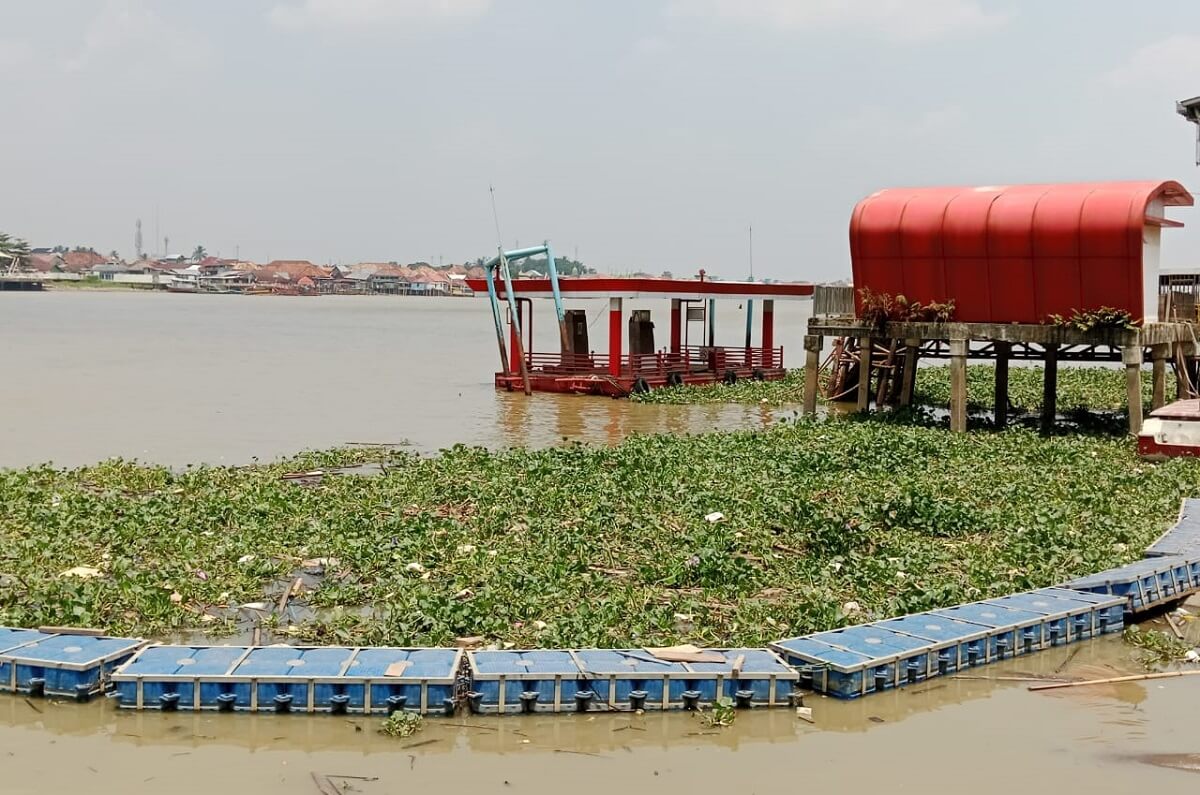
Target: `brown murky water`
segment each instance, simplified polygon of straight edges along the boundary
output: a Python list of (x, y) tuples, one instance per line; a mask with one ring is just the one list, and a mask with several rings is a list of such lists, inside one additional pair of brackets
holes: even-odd
[[(693, 715), (674, 714), (428, 719), (422, 732), (403, 740), (375, 734), (377, 719), (295, 716), (133, 713), (99, 702), (81, 706), (0, 697), (1, 791), (7, 794), (82, 791), (113, 793), (320, 793), (311, 773), (327, 774), (347, 792), (392, 793), (433, 790), (507, 793), (718, 792), (761, 793), (802, 790), (833, 793), (904, 792), (1038, 793), (1068, 789), (1105, 793), (1160, 786), (1186, 792), (1200, 783), (1196, 772), (1148, 764), (1141, 756), (1200, 752), (1194, 727), (1200, 680), (1176, 679), (1103, 689), (1029, 692), (1024, 682), (949, 679), (853, 702), (809, 697), (816, 723), (803, 722), (789, 709), (742, 712), (732, 727), (706, 730)], [(1133, 670), (1126, 647), (1114, 637), (981, 669), (980, 677), (1031, 677)], [(1187, 766), (1191, 757), (1166, 757)]]
[[(541, 394), (531, 397), (494, 391), (492, 380), (498, 357), (486, 299), (324, 296), (305, 298), (60, 291), (40, 293), (0, 293), (0, 317), (11, 332), (0, 341), (0, 466), (21, 466), (48, 461), (73, 467), (117, 455), (177, 466), (200, 462), (237, 464), (353, 442), (409, 442), (425, 452), (460, 443), (497, 447), (556, 444), (565, 439), (610, 444), (633, 432), (698, 432), (719, 428), (762, 426), (789, 412), (750, 406), (653, 406), (606, 399)], [(809, 303), (782, 302), (776, 309), (776, 344), (785, 347), (786, 363), (800, 366)], [(745, 315), (729, 302), (718, 311), (718, 343), (735, 344), (744, 339)], [(535, 337), (537, 350), (558, 350), (551, 303), (535, 304)], [(593, 349), (604, 351), (607, 341), (605, 305), (597, 301), (568, 302), (589, 312)], [(659, 322), (659, 343), (665, 343), (666, 302), (631, 302), (629, 308), (650, 308)]]

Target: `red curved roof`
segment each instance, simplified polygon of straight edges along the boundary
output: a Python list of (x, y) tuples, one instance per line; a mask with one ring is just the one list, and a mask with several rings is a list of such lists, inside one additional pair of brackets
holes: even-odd
[(1136, 319), (1143, 316), (1143, 227), (1181, 225), (1162, 217), (1160, 206), (1191, 206), (1194, 198), (1175, 181), (1121, 182), (881, 190), (858, 203), (849, 228), (854, 287), (906, 297), (911, 301), (956, 301), (955, 319), (964, 322), (1043, 322), (1048, 315), (1109, 306), (1129, 311)]

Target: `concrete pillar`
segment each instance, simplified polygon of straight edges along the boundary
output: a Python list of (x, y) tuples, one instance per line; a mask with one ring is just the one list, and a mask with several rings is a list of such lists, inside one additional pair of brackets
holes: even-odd
[(1049, 435), (1054, 429), (1057, 410), (1057, 378), (1058, 344), (1048, 344), (1045, 349), (1044, 360), (1044, 374), (1042, 408), (1040, 432), (1045, 435)]
[(997, 341), (995, 345), (996, 355), (994, 395), (994, 423), (997, 428), (1005, 428), (1008, 420), (1009, 394), (1009, 363), (1011, 355), (1011, 343)]
[(871, 337), (866, 336), (859, 339), (860, 348), (859, 377), (857, 392), (856, 412), (865, 413), (869, 408), (871, 373), (871, 365), (872, 343)]
[(805, 378), (802, 413), (806, 415), (812, 415), (816, 413), (819, 368), (822, 343), (822, 337), (817, 335), (806, 335), (804, 339), (804, 348), (806, 353), (805, 370)]
[(1153, 345), (1151, 349), (1152, 363), (1152, 397), (1151, 406), (1152, 410), (1160, 408), (1165, 404), (1166, 385), (1165, 381), (1166, 375), (1166, 361), (1170, 353), (1170, 346), (1166, 344)]
[(622, 298), (610, 298), (609, 339), (609, 373), (614, 377), (620, 377), (623, 357), (622, 328)]
[(919, 338), (905, 339), (905, 348), (902, 380), (900, 396), (900, 406), (911, 406), (914, 392), (918, 361), (918, 353), (921, 342)]
[(965, 339), (951, 339), (949, 343), (951, 388), (951, 399), (950, 408), (952, 432), (965, 432), (967, 428), (967, 385), (966, 372), (969, 341)]
[(782, 366), (782, 362), (777, 364), (774, 359), (774, 300), (767, 299), (762, 302), (761, 337), (761, 345), (763, 353), (763, 367), (768, 368)]
[(1143, 350), (1139, 344), (1134, 346), (1122, 349), (1122, 361), (1126, 369), (1126, 379), (1130, 434), (1135, 436), (1141, 433), (1142, 426), (1142, 416), (1143, 410), (1141, 389), (1140, 372), (1143, 361)]

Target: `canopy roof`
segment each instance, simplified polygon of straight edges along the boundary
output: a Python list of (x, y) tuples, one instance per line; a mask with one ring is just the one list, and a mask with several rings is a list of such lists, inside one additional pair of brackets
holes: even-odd
[(1043, 322), (1047, 315), (1109, 306), (1129, 311), (1136, 319), (1143, 316), (1143, 232), (1146, 227), (1181, 226), (1163, 217), (1161, 207), (1193, 205), (1193, 198), (1183, 186), (1174, 180), (1062, 184), (891, 189), (877, 192), (857, 204), (850, 223), (850, 246), (855, 286), (923, 302), (955, 300), (955, 319), (966, 322)]
[[(694, 279), (559, 277), (560, 292), (563, 298), (641, 298), (693, 300), (714, 299), (746, 300), (751, 299), (798, 300), (811, 298), (814, 288), (812, 284), (705, 281)], [(521, 278), (512, 280), (515, 295), (525, 297), (552, 297), (551, 283), (548, 278)], [(475, 293), (487, 292), (487, 280), (467, 278), (467, 283)], [(506, 295), (503, 282), (498, 279), (495, 283), (498, 294), (502, 297)]]

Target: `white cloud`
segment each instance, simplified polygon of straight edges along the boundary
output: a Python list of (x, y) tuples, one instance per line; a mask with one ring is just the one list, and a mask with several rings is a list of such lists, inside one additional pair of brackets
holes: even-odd
[(933, 39), (949, 34), (989, 28), (1005, 23), (1007, 15), (985, 10), (978, 0), (671, 0), (668, 10), (669, 15), (707, 17), (792, 31), (815, 31), (852, 28), (862, 29), (889, 39), (910, 40)]
[(1178, 34), (1136, 49), (1126, 61), (1103, 75), (1101, 81), (1105, 87), (1118, 89), (1135, 88), (1141, 90), (1175, 95), (1179, 99), (1200, 94), (1200, 88), (1195, 81), (1196, 75), (1200, 73), (1200, 35), (1190, 34)]
[(195, 36), (172, 25), (137, 0), (107, 0), (86, 31), (83, 41), (61, 63), (67, 72), (83, 71), (104, 64), (125, 65), (137, 68), (151, 62), (157, 66), (192, 64), (203, 61), (208, 47)]
[(480, 16), (489, 9), (492, 0), (303, 0), (299, 4), (291, 3), (276, 5), (269, 13), (270, 21), (282, 27), (320, 27), (367, 28), (382, 24), (391, 24), (423, 19), (468, 19)]

